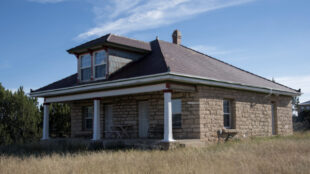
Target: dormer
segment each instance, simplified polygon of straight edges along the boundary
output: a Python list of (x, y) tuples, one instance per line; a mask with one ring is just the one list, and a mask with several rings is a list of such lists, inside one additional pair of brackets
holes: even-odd
[(87, 82), (106, 79), (114, 72), (131, 62), (139, 59), (151, 51), (151, 48), (149, 43), (123, 37), (110, 34), (104, 36), (94, 40), (90, 41), (78, 46), (68, 50), (69, 53), (76, 55), (77, 59), (77, 64), (78, 82)]

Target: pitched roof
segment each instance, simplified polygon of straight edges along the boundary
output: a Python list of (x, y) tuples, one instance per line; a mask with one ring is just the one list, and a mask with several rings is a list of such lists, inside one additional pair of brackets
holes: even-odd
[(310, 105), (310, 100), (299, 104), (300, 105)]
[(132, 62), (110, 75), (107, 79), (89, 82), (81, 83), (78, 82), (77, 77), (77, 73), (76, 73), (65, 78), (38, 89), (33, 91), (34, 92), (63, 88), (75, 86), (82, 85), (86, 83), (92, 83), (104, 81), (109, 81), (127, 78), (142, 76), (168, 72), (168, 69), (165, 62), (160, 50), (158, 41), (156, 40), (155, 40), (149, 43), (153, 51), (149, 53), (143, 57), (136, 61)]
[(171, 72), (181, 73), (184, 74), (203, 77), (212, 80), (235, 83), (238, 84), (265, 88), (269, 88), (282, 91), (297, 92), (292, 89), (285, 86), (262, 77), (241, 69), (219, 60), (186, 47), (181, 45), (174, 44), (167, 42), (163, 41), (159, 41), (161, 50), (163, 54), (168, 67), (169, 67)]
[[(202, 77), (206, 79), (232, 83), (247, 86), (266, 88), (293, 93), (297, 93), (296, 90), (290, 88), (257, 75), (241, 69), (209, 56), (183, 46), (159, 40), (154, 40), (148, 44), (151, 51), (143, 57), (136, 61), (130, 63), (112, 74), (106, 79), (101, 81), (110, 81), (129, 78), (168, 72), (183, 74), (185, 75)], [(33, 92), (49, 90), (81, 85), (85, 83), (77, 83), (77, 74), (73, 74), (73, 75), (39, 89)], [(103, 43), (99, 39), (105, 40), (107, 35), (92, 41), (92, 43), (84, 43), (87, 45)], [(131, 44), (131, 41), (126, 41), (119, 38), (115, 37), (114, 42), (122, 42), (122, 44)], [(100, 82), (99, 81), (87, 82), (89, 83)], [(85, 47), (85, 44), (78, 46), (81, 47)], [(123, 41), (115, 41), (118, 39)], [(136, 46), (135, 44), (130, 46)]]
[(121, 36), (119, 36), (112, 34), (108, 34), (101, 37), (90, 41), (75, 47), (68, 50), (66, 50), (70, 53), (74, 53), (79, 52), (86, 49), (93, 47), (100, 46), (107, 44), (114, 44), (122, 46), (129, 47), (137, 49), (139, 49), (147, 51), (151, 51), (151, 48), (149, 43), (133, 39)]

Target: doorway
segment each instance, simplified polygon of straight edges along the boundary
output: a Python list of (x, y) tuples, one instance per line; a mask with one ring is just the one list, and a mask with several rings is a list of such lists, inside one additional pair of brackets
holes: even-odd
[(139, 113), (138, 112), (139, 116), (139, 137), (142, 138), (146, 138), (148, 137), (149, 121), (149, 102), (147, 101), (140, 101), (138, 105)]

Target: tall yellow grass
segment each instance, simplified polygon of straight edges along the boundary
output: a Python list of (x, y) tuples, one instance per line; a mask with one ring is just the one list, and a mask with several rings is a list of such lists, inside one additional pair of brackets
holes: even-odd
[(310, 133), (306, 133), (287, 137), (259, 138), (252, 139), (201, 148), (183, 148), (170, 151), (142, 151), (136, 150), (114, 151), (83, 152), (72, 154), (56, 154), (35, 156), (0, 155), (0, 174), (36, 173), (40, 174), (51, 173), (61, 174), (68, 173), (119, 173), (123, 174), (132, 173), (175, 173), (179, 174), (188, 173), (226, 173), (233, 174), (246, 173), (250, 174), (273, 173), (310, 173)]

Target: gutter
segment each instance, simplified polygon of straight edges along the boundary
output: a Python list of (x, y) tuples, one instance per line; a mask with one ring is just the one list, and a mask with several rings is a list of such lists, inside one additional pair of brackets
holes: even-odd
[(178, 73), (169, 73), (175, 77), (171, 78), (176, 81), (183, 82), (191, 82), (194, 84), (201, 84), (205, 85), (222, 87), (235, 89), (251, 91), (265, 93), (270, 94), (268, 93), (272, 92), (272, 94), (283, 95), (294, 96), (298, 96), (302, 94), (298, 92), (292, 92), (277, 90), (278, 89), (259, 87), (242, 84), (237, 83), (233, 82), (225, 82), (214, 79), (207, 78), (198, 76), (195, 76)]
[(102, 90), (114, 88), (131, 86), (142, 85), (151, 83), (167, 81), (180, 82), (192, 84), (199, 84), (213, 86), (229, 88), (243, 90), (258, 92), (270, 94), (270, 93), (279, 95), (294, 96), (298, 96), (302, 93), (295, 91), (297, 92), (291, 92), (285, 91), (269, 88), (250, 86), (248, 85), (231, 82), (225, 82), (213, 79), (197, 76), (188, 75), (179, 73), (169, 72), (165, 72), (167, 73), (162, 73), (137, 77), (112, 81), (101, 82), (81, 85), (77, 86), (70, 87), (36, 92), (31, 92), (30, 95), (32, 97), (45, 97), (76, 93), (86, 92), (87, 91)]

